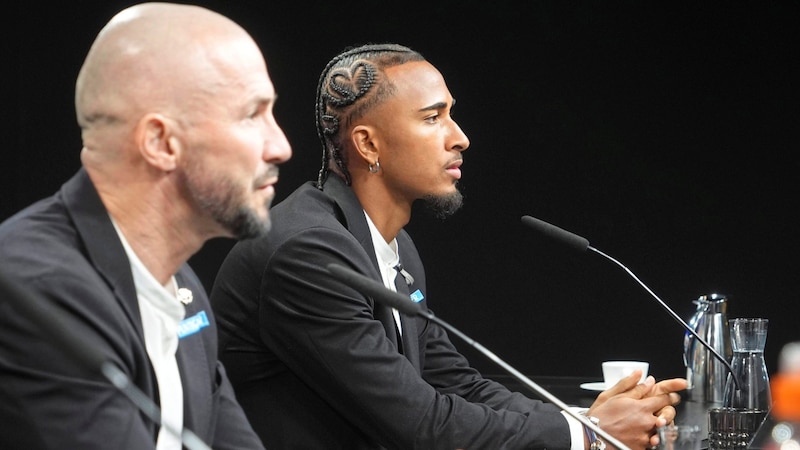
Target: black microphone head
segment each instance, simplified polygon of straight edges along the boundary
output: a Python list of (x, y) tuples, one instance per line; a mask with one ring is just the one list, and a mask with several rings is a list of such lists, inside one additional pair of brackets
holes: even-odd
[(578, 251), (585, 251), (589, 246), (589, 241), (582, 237), (567, 231), (536, 218), (527, 215), (522, 217), (522, 223), (554, 240), (566, 245)]
[(327, 265), (327, 269), (341, 281), (345, 284), (368, 296), (372, 297), (375, 301), (394, 308), (403, 313), (411, 315), (425, 315), (421, 306), (407, 297), (389, 289), (381, 283), (355, 271), (338, 264), (332, 263)]

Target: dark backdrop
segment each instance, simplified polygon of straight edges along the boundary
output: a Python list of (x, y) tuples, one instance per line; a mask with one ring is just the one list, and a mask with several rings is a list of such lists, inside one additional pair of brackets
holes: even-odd
[[(420, 209), (408, 226), (427, 264), (430, 302), (436, 313), (523, 371), (535, 375), (600, 375), (601, 360), (628, 358), (649, 360), (655, 376), (683, 376), (682, 330), (627, 273), (592, 252), (581, 256), (542, 241), (519, 222), (522, 215), (533, 215), (588, 238), (593, 246), (619, 259), (687, 320), (699, 295), (717, 292), (729, 295), (729, 317), (762, 316), (771, 319), (766, 355), (770, 373), (777, 369), (777, 354), (784, 343), (800, 339), (798, 328), (797, 255), (798, 159), (798, 9), (797, 2), (653, 2), (627, 1), (565, 2), (558, 0), (519, 2), (237, 1), (201, 2), (244, 24), (261, 45), (280, 98), (275, 112), (294, 147), (294, 158), (281, 170), (279, 200), (303, 181), (316, 177), (320, 156), (313, 120), (314, 91), (319, 73), (329, 58), (348, 45), (392, 40), (418, 49), (442, 71), (457, 102), (456, 118), (472, 141), (463, 168), (464, 209), (444, 222), (427, 217)], [(74, 120), (73, 89), (76, 73), (98, 29), (128, 1), (18, 3), (6, 49), (11, 51), (3, 89), (10, 138), (4, 151), (2, 218), (38, 198), (51, 194), (79, 167), (80, 134)], [(212, 240), (191, 262), (209, 288), (231, 240)], [(475, 366), (490, 374), (503, 372), (457, 339)]]

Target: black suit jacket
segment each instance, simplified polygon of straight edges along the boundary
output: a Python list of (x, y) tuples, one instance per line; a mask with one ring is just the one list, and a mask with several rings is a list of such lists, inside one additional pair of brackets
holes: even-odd
[[(6, 277), (62, 313), (71, 331), (92, 342), (105, 358), (118, 366), (138, 388), (158, 404), (158, 395), (154, 372), (145, 348), (136, 292), (127, 256), (100, 198), (84, 170), (80, 170), (57, 194), (30, 207), (0, 225), (0, 260)], [(0, 408), (0, 422), (4, 416), (18, 425), (4, 430), (0, 436), (0, 448), (28, 448), (25, 442), (36, 447), (65, 449), (154, 449), (158, 428), (106, 380), (82, 367), (54, 346), (52, 330), (40, 329), (19, 316), (13, 307), (16, 299), (0, 298), (0, 397), (6, 400)], [(216, 324), (204, 288), (190, 268), (185, 264), (176, 275), (178, 285), (192, 290), (195, 299), (186, 308), (186, 318), (205, 310), (210, 324), (198, 332), (180, 339), (177, 356), (184, 393), (184, 425), (215, 449), (263, 448), (237, 402), (224, 370), (217, 358)]]
[[(268, 448), (392, 449), (569, 448), (570, 441), (567, 422), (555, 406), (512, 393), (499, 384), (481, 377), (456, 350), (441, 327), (420, 317), (404, 317), (403, 354), (399, 353), (391, 313), (381, 305), (339, 282), (325, 268), (334, 262), (381, 281), (369, 230), (362, 207), (350, 188), (332, 174), (321, 191), (308, 182), (272, 209), (273, 229), (265, 239), (238, 242), (223, 263), (210, 297), (220, 324), (220, 354), (248, 417)], [(404, 230), (397, 236), (401, 262), (416, 280), (409, 290), (427, 296), (424, 269), (415, 246)]]

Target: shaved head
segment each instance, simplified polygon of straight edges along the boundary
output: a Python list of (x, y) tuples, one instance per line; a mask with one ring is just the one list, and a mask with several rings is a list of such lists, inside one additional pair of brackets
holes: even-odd
[[(195, 249), (206, 239), (219, 236), (250, 237), (266, 232), (269, 225), (268, 211), (278, 174), (277, 165), (289, 159), (292, 149), (272, 113), (276, 95), (261, 49), (247, 31), (227, 17), (200, 6), (160, 2), (151, 2), (134, 5), (116, 14), (98, 34), (85, 59), (76, 81), (75, 106), (82, 137), (81, 161), (112, 217), (125, 231), (160, 233), (164, 228), (153, 227), (153, 222), (166, 221), (182, 239), (194, 232), (191, 248)], [(148, 242), (157, 242), (151, 235)]]
[[(102, 29), (90, 50), (77, 79), (75, 100), (78, 123), (84, 131), (96, 125), (111, 125), (135, 121), (142, 113), (155, 111), (190, 120), (188, 113), (202, 109), (209, 98), (204, 93), (212, 94), (224, 84), (226, 65), (220, 62), (230, 59), (238, 52), (258, 52), (257, 45), (240, 26), (222, 15), (199, 6), (163, 3), (144, 3), (129, 8), (119, 13)], [(266, 72), (265, 64), (261, 71)]]

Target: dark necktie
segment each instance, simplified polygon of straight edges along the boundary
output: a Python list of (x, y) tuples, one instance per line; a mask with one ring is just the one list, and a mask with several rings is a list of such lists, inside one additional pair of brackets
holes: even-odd
[[(404, 285), (403, 293), (409, 293), (408, 287), (414, 283), (414, 279), (412, 275), (406, 271), (401, 263), (398, 263), (394, 268), (400, 276), (396, 277), (395, 282), (396, 286)], [(403, 284), (398, 281), (402, 279), (404, 282)], [(398, 287), (398, 292), (402, 292), (399, 289)]]
[[(400, 314), (400, 322), (402, 329), (402, 335), (398, 335), (399, 348), (401, 353), (408, 359), (420, 375), (421, 373), (421, 365), (418, 347), (419, 343), (418, 341), (416, 323), (414, 318)], [(405, 296), (410, 301), (412, 301), (409, 293), (414, 282), (413, 276), (405, 270), (401, 264), (394, 267), (398, 273), (395, 279), (395, 285), (398, 293)]]
[[(410, 295), (409, 287), (413, 282), (413, 278), (403, 267), (399, 262), (394, 268), (397, 272), (395, 279), (395, 283), (396, 291), (406, 297)], [(398, 334), (397, 336), (398, 348), (401, 353), (403, 353), (402, 333), (397, 329)], [(399, 319), (400, 323), (402, 324), (402, 318)]]

